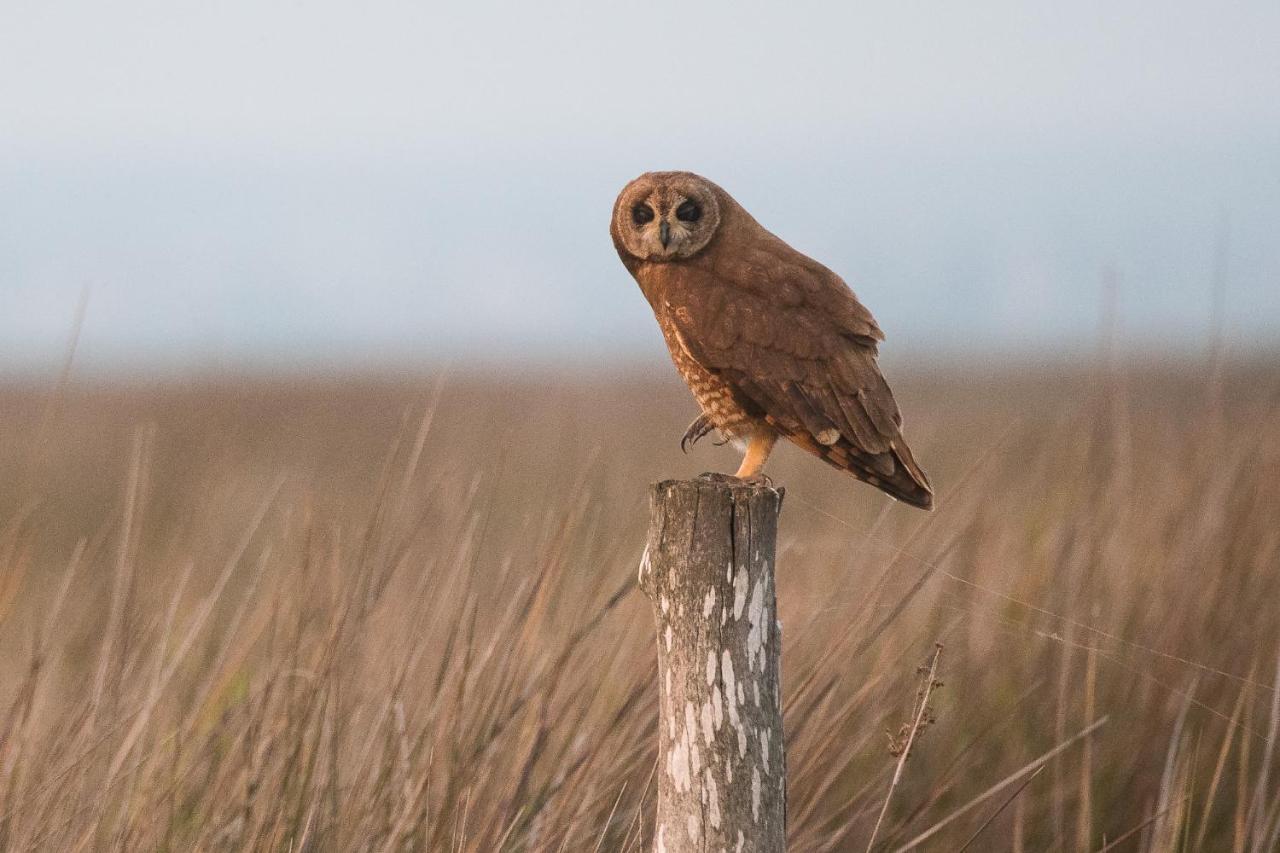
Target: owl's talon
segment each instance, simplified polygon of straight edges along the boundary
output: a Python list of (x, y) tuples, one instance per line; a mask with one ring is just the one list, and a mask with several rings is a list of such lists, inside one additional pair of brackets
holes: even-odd
[(682, 452), (686, 453), (702, 438), (714, 429), (714, 426), (706, 414), (702, 414), (695, 419), (686, 430), (681, 439), (680, 445)]
[(743, 478), (730, 474), (719, 472), (703, 472), (696, 479), (729, 485), (743, 485), (762, 486), (770, 488), (774, 488), (772, 479), (763, 473), (759, 473)]

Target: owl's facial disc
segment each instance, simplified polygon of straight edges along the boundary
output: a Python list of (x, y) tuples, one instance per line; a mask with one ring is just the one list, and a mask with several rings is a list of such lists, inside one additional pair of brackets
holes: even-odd
[(706, 182), (686, 173), (669, 173), (670, 180), (654, 180), (655, 176), (642, 176), (623, 190), (615, 210), (619, 234), (627, 251), (639, 259), (654, 262), (675, 261), (691, 257), (707, 245), (719, 224), (719, 207), (714, 193)]

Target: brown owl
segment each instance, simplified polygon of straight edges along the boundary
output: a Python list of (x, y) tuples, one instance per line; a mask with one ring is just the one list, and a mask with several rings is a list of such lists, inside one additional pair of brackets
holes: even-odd
[(915, 461), (902, 435), (900, 412), (877, 364), (877, 345), (885, 337), (872, 316), (840, 277), (766, 230), (721, 187), (691, 172), (648, 172), (624, 186), (614, 205), (610, 231), (616, 250), (653, 309), (677, 369), (692, 390), (703, 414), (691, 424), (680, 444), (686, 448), (714, 428), (726, 438), (745, 445), (745, 457), (735, 477), (757, 480), (779, 434), (836, 467), (913, 506), (931, 509), (933, 496), (927, 477)]

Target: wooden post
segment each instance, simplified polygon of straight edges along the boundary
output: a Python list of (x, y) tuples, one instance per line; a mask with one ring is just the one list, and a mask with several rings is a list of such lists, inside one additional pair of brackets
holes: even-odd
[(648, 543), (640, 569), (640, 586), (653, 602), (658, 634), (659, 721), (658, 795), (654, 848), (659, 853), (686, 853), (712, 851), (780, 853), (785, 850), (786, 780), (780, 693), (781, 629), (777, 621), (774, 576), (777, 520), (783, 496), (782, 489), (704, 478), (692, 481), (663, 481), (652, 486)]

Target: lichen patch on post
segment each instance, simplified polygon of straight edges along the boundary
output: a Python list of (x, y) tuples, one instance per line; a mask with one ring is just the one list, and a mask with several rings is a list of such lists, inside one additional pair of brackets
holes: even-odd
[(686, 791), (690, 788), (689, 765), (689, 758), (686, 740), (682, 738), (677, 740), (671, 751), (668, 766), (671, 777), (677, 791)]
[(764, 607), (764, 582), (756, 583), (751, 595), (749, 608), (747, 612), (749, 625), (747, 640), (748, 668), (753, 670), (763, 668), (764, 661), (763, 654), (763, 635), (765, 631), (762, 615)]
[(741, 618), (743, 609), (747, 596), (749, 580), (747, 571), (738, 572), (734, 580), (734, 595), (733, 616), (735, 620)]
[(700, 751), (696, 739), (698, 730), (693, 703), (686, 700), (685, 709), (685, 723), (684, 738), (689, 747), (692, 772), (697, 775), (701, 770)]
[(713, 829), (719, 829), (721, 822), (721, 815), (719, 803), (719, 792), (717, 783), (710, 767), (706, 769), (706, 784), (704, 789), (707, 793), (709, 812), (709, 821)]
[(758, 767), (753, 769), (752, 780), (752, 812), (753, 820), (758, 822), (761, 797), (761, 779)]
[(736, 728), (740, 727), (735, 691), (737, 686), (731, 653), (726, 649), (722, 653), (721, 670), (725, 688), (729, 717), (731, 725)]

